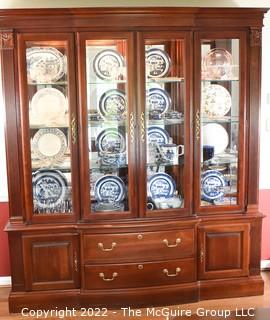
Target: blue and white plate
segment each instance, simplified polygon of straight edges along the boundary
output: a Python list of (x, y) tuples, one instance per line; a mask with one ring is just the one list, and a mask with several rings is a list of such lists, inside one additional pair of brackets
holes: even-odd
[(124, 58), (120, 53), (115, 50), (109, 49), (105, 49), (98, 53), (95, 57), (93, 61), (93, 67), (95, 72), (100, 79), (104, 80), (108, 80), (117, 79), (120, 75), (124, 66)]
[(120, 153), (125, 152), (126, 148), (126, 144), (125, 137), (121, 130), (114, 128), (109, 128), (101, 131), (98, 135), (96, 141), (96, 146), (98, 151), (102, 153), (110, 153), (108, 154), (116, 153)]
[(220, 199), (220, 198), (224, 196), (224, 188), (226, 185), (226, 181), (224, 177), (219, 171), (213, 170), (207, 170), (202, 174), (201, 179), (201, 198), (204, 200), (212, 202), (214, 200)]
[(166, 90), (164, 90), (160, 88), (151, 88), (147, 96), (147, 105), (149, 112), (149, 113), (153, 113), (164, 114), (171, 106), (171, 98)]
[(172, 197), (175, 193), (176, 189), (176, 184), (173, 178), (169, 175), (165, 173), (157, 173), (152, 175), (148, 178), (148, 182), (147, 186), (148, 188), (147, 193), (148, 191), (148, 197), (152, 198), (153, 199), (168, 198)]
[(169, 143), (169, 139), (170, 137), (167, 131), (164, 129), (160, 127), (156, 126), (150, 126), (147, 131), (148, 141), (148, 143), (155, 143), (160, 145), (167, 144)]
[(147, 51), (146, 52), (146, 73), (148, 77), (155, 78), (160, 78), (166, 76), (169, 71), (171, 63), (169, 55), (163, 50), (157, 48), (153, 48)]
[(43, 169), (36, 171), (33, 175), (32, 181), (33, 191), (33, 196), (36, 207), (43, 209), (50, 208), (50, 209), (56, 207), (61, 204), (65, 199), (66, 201), (68, 184), (66, 178), (60, 171), (56, 170)]
[(125, 185), (122, 179), (116, 176), (112, 175), (105, 175), (96, 181), (95, 186), (95, 199), (98, 201), (107, 202), (111, 203), (120, 202), (124, 200), (126, 195), (125, 189)]
[(126, 96), (124, 92), (120, 90), (116, 89), (111, 89), (102, 94), (101, 99), (100, 97), (98, 108), (99, 106), (99, 112), (104, 118), (112, 116), (121, 116), (125, 113), (127, 109), (127, 105)]

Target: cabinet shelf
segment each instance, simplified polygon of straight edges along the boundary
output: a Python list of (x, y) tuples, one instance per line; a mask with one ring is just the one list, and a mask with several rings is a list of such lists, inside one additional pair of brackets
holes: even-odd
[(95, 81), (88, 81), (87, 84), (90, 85), (111, 85), (120, 84), (124, 84), (128, 81), (126, 80), (100, 80), (102, 79)]
[(172, 83), (179, 82), (184, 82), (184, 78), (182, 77), (165, 77), (161, 78), (147, 78), (146, 82), (147, 84), (162, 83), (170, 83), (174, 82)]
[(239, 117), (237, 116), (232, 116), (216, 117), (207, 117), (203, 116), (201, 119), (201, 122), (204, 123), (239, 123)]
[(49, 86), (64, 86), (68, 85), (68, 82), (66, 81), (61, 81), (57, 82), (53, 82), (45, 83), (39, 82), (41, 83), (28, 83), (29, 86), (46, 86), (44, 87)]

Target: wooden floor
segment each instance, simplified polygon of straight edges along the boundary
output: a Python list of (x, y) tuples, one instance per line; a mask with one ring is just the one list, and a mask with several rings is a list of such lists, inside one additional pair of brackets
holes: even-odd
[[(124, 314), (123, 310), (108, 311), (108, 317), (81, 317), (79, 311), (77, 316), (67, 317), (58, 317), (62, 315), (49, 317), (45, 318), (52, 320), (67, 319), (69, 320), (78, 319), (95, 320), (93, 319), (116, 320), (125, 320), (129, 319), (148, 320), (167, 320), (188, 319), (192, 320), (195, 319), (206, 320), (225, 319), (224, 317), (211, 315), (205, 316), (196, 315), (198, 308), (202, 308), (203, 312), (206, 310), (217, 310), (221, 310), (221, 312), (225, 310), (232, 310), (232, 314), (228, 317), (226, 317), (227, 320), (237, 319), (241, 318), (247, 320), (251, 319), (256, 320), (270, 320), (270, 271), (262, 274), (265, 281), (265, 294), (262, 296), (239, 298), (214, 300), (203, 301), (196, 303), (181, 305), (167, 307), (172, 313), (168, 318), (159, 314), (160, 308), (155, 308), (156, 313), (155, 316), (148, 312), (150, 310), (144, 309), (140, 309), (141, 314), (133, 317)], [(19, 314), (14, 314), (10, 315), (8, 311), (8, 303), (7, 303), (9, 288), (0, 287), (0, 320), (5, 320), (14, 319), (18, 320), (27, 319), (36, 319), (36, 317), (26, 317)], [(256, 317), (250, 316), (241, 316), (242, 309), (245, 310), (243, 314), (246, 314), (249, 308), (253, 308), (258, 309)], [(192, 316), (176, 315), (172, 312), (180, 312), (180, 310), (190, 310), (193, 315)], [(235, 315), (236, 308), (238, 308), (238, 316)], [(43, 316), (38, 319), (45, 319)]]

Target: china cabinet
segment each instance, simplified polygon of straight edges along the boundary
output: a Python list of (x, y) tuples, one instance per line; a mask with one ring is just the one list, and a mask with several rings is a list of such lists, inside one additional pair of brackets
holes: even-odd
[(206, 299), (263, 294), (263, 282), (260, 273), (260, 248), (262, 215), (258, 210), (258, 125), (260, 98), (261, 29), (264, 9), (146, 8), (97, 8), (91, 9), (0, 10), (2, 82), (6, 109), (6, 137), (10, 206), (10, 218), (6, 228), (9, 238), (12, 278), (12, 288), (9, 299), (10, 312), (19, 312), (21, 308), (110, 307), (160, 305), (190, 302)]

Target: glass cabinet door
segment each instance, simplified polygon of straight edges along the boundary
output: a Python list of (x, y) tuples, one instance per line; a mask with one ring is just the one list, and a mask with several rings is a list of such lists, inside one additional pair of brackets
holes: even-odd
[(27, 212), (29, 219), (37, 220), (46, 218), (50, 220), (72, 220), (78, 209), (76, 204), (78, 191), (73, 187), (76, 183), (75, 168), (77, 169), (76, 130), (76, 121), (74, 83), (73, 43), (70, 35), (26, 34), (19, 36), (20, 91), (21, 95), (21, 114), (23, 130), (23, 144), (25, 179), (28, 196), (32, 200), (26, 199)]
[(235, 210), (240, 208), (243, 203), (243, 174), (245, 150), (245, 144), (244, 125), (246, 116), (244, 107), (243, 92), (245, 85), (244, 80), (241, 76), (241, 69), (245, 64), (245, 59), (244, 40), (241, 34), (233, 36), (225, 33), (219, 38), (217, 34), (201, 34), (197, 42), (200, 46), (196, 49), (200, 54), (200, 67), (197, 68), (197, 72), (200, 76), (198, 85), (201, 90), (196, 90), (198, 107), (195, 116), (195, 136), (197, 144), (197, 154), (196, 181), (199, 192), (197, 203), (200, 211), (223, 211), (225, 206)]
[(131, 35), (125, 33), (115, 34), (80, 33), (80, 52), (82, 60), (80, 64), (81, 83), (83, 83), (81, 97), (82, 120), (84, 132), (83, 150), (84, 154), (82, 167), (84, 171), (84, 180), (88, 177), (84, 203), (84, 218), (97, 219), (120, 217), (128, 217), (135, 213), (135, 193), (136, 185), (134, 181), (134, 147), (135, 131), (134, 133), (135, 115), (133, 109), (131, 95), (132, 91), (131, 84), (134, 84), (131, 71), (133, 60), (129, 57), (133, 56)]
[(140, 186), (144, 186), (144, 194), (141, 203), (141, 210), (148, 216), (183, 214), (188, 211), (190, 205), (191, 171), (192, 163), (190, 151), (189, 95), (190, 83), (189, 75), (190, 69), (189, 59), (188, 34), (182, 33), (166, 33), (150, 34), (143, 33), (141, 54), (144, 58), (144, 73), (141, 73), (141, 90), (144, 94), (144, 101), (138, 104), (144, 106), (141, 110), (140, 116), (141, 124), (141, 166), (142, 174)]

